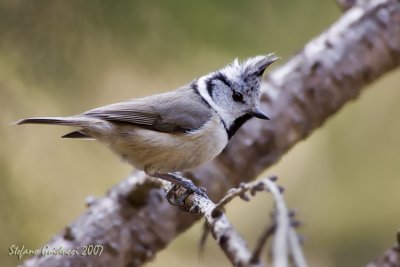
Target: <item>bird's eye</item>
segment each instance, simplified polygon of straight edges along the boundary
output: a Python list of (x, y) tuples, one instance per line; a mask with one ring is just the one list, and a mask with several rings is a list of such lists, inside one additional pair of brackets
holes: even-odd
[(243, 99), (243, 95), (241, 93), (234, 91), (233, 90), (232, 96), (233, 100), (237, 102), (244, 102)]

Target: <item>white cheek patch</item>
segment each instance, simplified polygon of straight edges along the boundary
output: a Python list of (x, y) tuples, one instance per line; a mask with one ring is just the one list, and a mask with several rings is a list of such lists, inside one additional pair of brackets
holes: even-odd
[(213, 77), (214, 73), (209, 74), (198, 79), (197, 83), (197, 87), (198, 91), (201, 96), (217, 113), (224, 123), (226, 127), (229, 127), (233, 122), (232, 116), (231, 114), (227, 114), (226, 111), (219, 107), (213, 100), (208, 91), (207, 86), (207, 80)]
[(209, 75), (205, 76), (204, 76), (198, 79), (197, 84), (198, 91), (201, 96), (202, 97), (203, 97), (212, 108), (217, 111), (217, 113), (221, 110), (218, 106), (213, 100), (208, 91), (207, 86), (207, 80), (212, 77), (212, 74)]

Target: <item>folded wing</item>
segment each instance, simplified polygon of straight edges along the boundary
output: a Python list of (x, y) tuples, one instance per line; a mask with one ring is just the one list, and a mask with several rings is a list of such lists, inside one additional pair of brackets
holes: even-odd
[(101, 119), (115, 123), (133, 124), (133, 125), (152, 130), (161, 132), (174, 133), (195, 131), (203, 126), (210, 118), (214, 114), (212, 109), (208, 106), (206, 102), (188, 86), (175, 91), (148, 97), (110, 105), (88, 111), (82, 114), (82, 115)]

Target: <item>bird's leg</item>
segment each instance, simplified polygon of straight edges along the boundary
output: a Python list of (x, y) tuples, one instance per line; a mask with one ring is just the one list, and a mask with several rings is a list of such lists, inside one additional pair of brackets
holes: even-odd
[[(157, 172), (151, 175), (154, 177), (159, 178), (170, 182), (175, 185), (185, 188), (187, 191), (187, 193), (181, 196), (177, 201), (178, 205), (182, 205), (187, 196), (193, 193), (195, 193), (201, 196), (208, 198), (209, 197), (205, 194), (205, 190), (206, 189), (197, 187), (191, 180), (183, 177), (175, 173), (157, 173)], [(167, 193), (167, 197), (171, 194), (170, 190), (175, 190), (177, 186), (173, 186)]]
[(204, 191), (205, 191), (204, 188), (200, 188), (195, 185), (194, 184), (191, 180), (183, 177), (175, 173), (158, 173), (156, 172), (151, 176), (165, 180), (182, 187), (186, 189), (191, 192), (193, 192), (202, 196), (207, 197), (207, 196)]

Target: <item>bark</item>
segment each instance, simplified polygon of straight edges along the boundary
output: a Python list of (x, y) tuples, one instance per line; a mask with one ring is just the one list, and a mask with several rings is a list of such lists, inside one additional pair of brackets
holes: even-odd
[[(363, 3), (348, 10), (334, 25), (309, 43), (296, 55), (280, 67), (270, 73), (263, 84), (262, 107), (272, 119), (268, 122), (253, 120), (245, 125), (231, 141), (229, 145), (217, 159), (186, 175), (191, 177), (202, 186), (208, 189), (207, 193), (214, 201), (220, 199), (228, 189), (253, 179), (262, 171), (273, 164), (296, 143), (305, 138), (345, 104), (359, 95), (363, 87), (398, 66), (400, 62), (400, 2), (396, 0), (376, 0)], [(55, 236), (48, 244), (52, 248), (74, 249), (88, 244), (101, 245), (105, 248), (100, 256), (36, 256), (24, 262), (21, 266), (139, 266), (152, 259), (157, 252), (167, 246), (169, 242), (193, 224), (200, 217), (183, 212), (172, 206), (165, 199), (163, 191), (153, 180), (145, 178), (142, 172), (134, 172), (131, 176), (110, 190), (106, 197), (91, 202), (87, 211), (61, 233)]]
[(399, 267), (400, 265), (400, 247), (395, 247), (388, 249), (384, 254), (381, 259), (375, 261), (368, 264), (367, 267)]
[[(240, 187), (230, 189), (226, 195), (216, 204), (206, 197), (197, 194), (193, 194), (186, 198), (184, 202), (180, 202), (182, 208), (191, 210), (201, 214), (204, 218), (207, 226), (203, 235), (201, 246), (203, 246), (207, 235), (210, 232), (233, 266), (248, 267), (262, 267), (267, 266), (282, 267), (287, 267), (291, 259), (294, 266), (301, 267), (308, 267), (304, 257), (299, 239), (295, 229), (299, 224), (295, 217), (295, 212), (288, 210), (282, 195), (284, 188), (276, 184), (277, 176), (272, 177), (260, 179), (256, 181), (247, 183), (241, 183)], [(249, 248), (246, 242), (229, 221), (224, 212), (224, 207), (235, 198), (239, 197), (246, 201), (250, 201), (253, 196), (259, 192), (269, 192), (272, 196), (275, 205), (271, 213), (272, 221), (266, 228), (253, 252)], [(273, 259), (266, 265), (261, 259), (261, 253), (265, 248), (267, 239), (274, 233), (274, 239), (270, 251)], [(179, 189), (174, 191), (174, 195), (173, 200), (181, 196)]]

